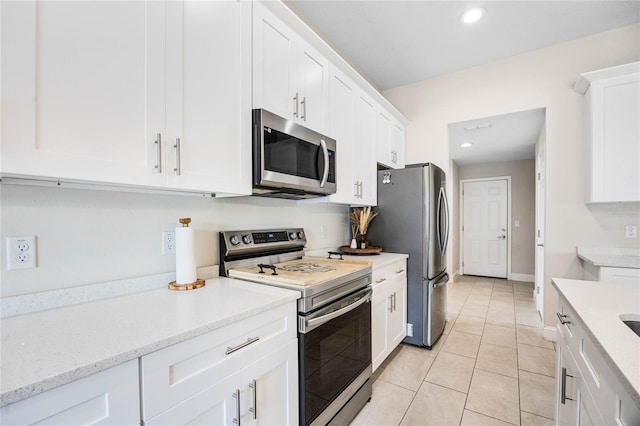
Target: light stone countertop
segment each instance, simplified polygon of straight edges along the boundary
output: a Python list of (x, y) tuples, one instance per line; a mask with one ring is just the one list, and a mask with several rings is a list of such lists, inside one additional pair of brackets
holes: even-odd
[(577, 247), (577, 256), (584, 261), (589, 263), (597, 267), (615, 267), (640, 269), (640, 249), (597, 248), (593, 248)]
[(553, 278), (553, 284), (559, 292), (560, 296), (566, 300), (586, 327), (586, 331), (592, 339), (596, 347), (618, 377), (620, 381), (636, 404), (640, 405), (640, 338), (618, 318), (622, 314), (640, 315), (640, 287), (636, 284), (604, 283), (589, 281)]
[[(408, 258), (407, 254), (381, 252), (373, 255), (354, 255), (344, 254), (343, 259), (359, 260), (363, 260), (372, 262), (372, 266), (374, 269), (381, 268), (400, 260)], [(318, 250), (313, 250), (305, 252), (305, 255), (310, 256), (314, 256), (327, 257), (329, 249), (324, 250), (320, 249)], [(339, 258), (335, 254), (332, 258)], [(330, 251), (338, 251), (336, 248)]]
[(155, 351), (186, 340), (298, 299), (300, 292), (226, 278), (208, 279), (205, 288), (186, 292), (170, 291), (165, 288), (34, 313), (1, 319), (0, 379), (0, 407), (50, 389), (79, 379)]

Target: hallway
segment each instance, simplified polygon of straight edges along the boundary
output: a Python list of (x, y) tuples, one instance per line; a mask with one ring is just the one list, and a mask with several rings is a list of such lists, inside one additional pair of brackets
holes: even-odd
[(463, 276), (448, 285), (449, 321), (442, 336), (431, 351), (404, 344), (400, 345), (374, 373), (373, 396), (351, 425), (422, 425), (552, 425), (554, 416), (555, 384), (555, 353), (554, 344), (542, 338), (542, 325), (535, 307), (532, 283), (468, 276)]

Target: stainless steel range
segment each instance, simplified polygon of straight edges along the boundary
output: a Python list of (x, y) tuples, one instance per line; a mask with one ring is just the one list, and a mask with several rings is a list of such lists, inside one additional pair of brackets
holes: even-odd
[(298, 301), (300, 425), (347, 425), (371, 397), (371, 264), (367, 261), (342, 259), (329, 254), (328, 258), (304, 256), (305, 236), (303, 228), (237, 231), (220, 232), (220, 275), (301, 291), (301, 297)]

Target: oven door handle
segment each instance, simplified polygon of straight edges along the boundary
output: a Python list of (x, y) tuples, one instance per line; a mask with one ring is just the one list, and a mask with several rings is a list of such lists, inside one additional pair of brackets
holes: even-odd
[[(347, 313), (370, 301), (371, 299), (372, 291), (369, 287), (356, 294), (361, 297), (359, 297), (352, 303), (347, 306), (317, 317), (308, 319), (302, 316), (299, 316), (299, 332), (306, 333), (324, 324), (337, 317)], [(321, 311), (316, 314), (320, 314), (323, 312)]]

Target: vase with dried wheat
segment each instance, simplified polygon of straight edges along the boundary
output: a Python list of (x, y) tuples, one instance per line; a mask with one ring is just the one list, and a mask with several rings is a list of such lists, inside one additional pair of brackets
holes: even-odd
[(360, 234), (358, 248), (363, 249), (367, 248), (369, 244), (366, 238), (366, 233), (369, 226), (371, 222), (378, 214), (377, 212), (373, 212), (370, 206), (368, 206), (361, 209), (353, 209), (351, 213), (350, 219), (351, 223), (356, 226), (356, 231)]

